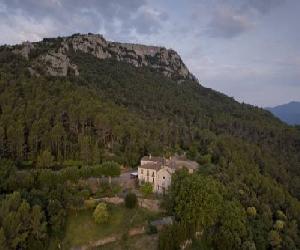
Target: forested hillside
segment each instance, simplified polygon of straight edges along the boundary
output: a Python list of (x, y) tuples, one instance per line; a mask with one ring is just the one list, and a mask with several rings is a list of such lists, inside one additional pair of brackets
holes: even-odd
[[(66, 53), (72, 64), (76, 65), (79, 74), (70, 73), (65, 76), (50, 76), (43, 71), (43, 64), (32, 73), (32, 64), (38, 55), (52, 49), (51, 44), (42, 42), (39, 49), (33, 50), (27, 59), (21, 55), (13, 52), (15, 48), (4, 46), (0, 47), (0, 155), (2, 160), (1, 169), (0, 244), (10, 244), (11, 250), (15, 246), (24, 249), (40, 249), (47, 246), (44, 240), (63, 231), (63, 226), (59, 226), (63, 216), (53, 219), (51, 213), (64, 210), (69, 204), (63, 197), (63, 183), (59, 182), (56, 187), (55, 181), (41, 191), (40, 172), (44, 170), (49, 174), (53, 169), (62, 171), (74, 162), (85, 167), (112, 161), (132, 167), (136, 167), (141, 156), (150, 153), (154, 155), (186, 152), (189, 158), (200, 162), (199, 174), (191, 176), (179, 173), (172, 185), (172, 193), (166, 202), (169, 212), (177, 218), (175, 225), (162, 232), (160, 238), (160, 249), (177, 249), (186, 239), (194, 238), (195, 249), (212, 247), (216, 249), (265, 249), (269, 248), (300, 249), (300, 130), (283, 123), (267, 111), (245, 104), (241, 104), (222, 94), (204, 87), (195, 80), (168, 77), (148, 66), (138, 67), (113, 59), (101, 60), (90, 53), (70, 49)], [(13, 202), (19, 203), (26, 202), (28, 213), (38, 213), (42, 234), (35, 233), (25, 236), (32, 239), (32, 245), (16, 240), (9, 233), (3, 216), (11, 209), (16, 209)], [(27, 173), (27, 169), (39, 171), (28, 177), (28, 183), (14, 183), (15, 175)], [(53, 195), (59, 197), (54, 211), (44, 199)], [(60, 40), (53, 39), (54, 48)], [(72, 189), (67, 195), (77, 192)], [(175, 239), (171, 245), (169, 238)], [(205, 201), (208, 207), (203, 207)]]

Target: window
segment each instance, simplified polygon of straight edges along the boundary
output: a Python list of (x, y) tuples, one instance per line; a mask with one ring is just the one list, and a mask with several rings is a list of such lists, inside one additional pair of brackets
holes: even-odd
[(143, 174), (143, 169), (141, 169), (141, 174)]
[(149, 170), (147, 170), (147, 176), (149, 176)]
[(153, 179), (153, 184), (154, 182), (154, 177)]
[(163, 179), (165, 179), (165, 176), (163, 176)]

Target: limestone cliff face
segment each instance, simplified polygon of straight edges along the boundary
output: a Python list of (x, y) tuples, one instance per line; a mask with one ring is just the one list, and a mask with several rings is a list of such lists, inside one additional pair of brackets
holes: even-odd
[(47, 67), (47, 74), (51, 75), (52, 76), (67, 76), (70, 71), (72, 69), (76, 77), (79, 73), (76, 65), (71, 63), (69, 58), (65, 54), (61, 53), (48, 52), (50, 53), (43, 55), (40, 58), (41, 61), (46, 63)]
[(193, 80), (197, 80), (189, 71), (177, 53), (173, 50), (162, 47), (135, 44), (112, 42), (106, 40), (102, 35), (96, 34), (76, 34), (69, 37), (49, 39), (45, 39), (41, 42), (37, 43), (24, 43), (15, 50), (15, 52), (21, 54), (26, 58), (30, 58), (30, 54), (36, 50), (36, 47), (51, 48), (51, 49), (44, 51), (35, 59), (37, 64), (45, 63), (47, 74), (54, 76), (66, 76), (71, 72), (76, 75), (80, 74), (77, 67), (68, 56), (69, 52), (81, 52), (90, 54), (101, 60), (112, 58), (134, 65), (136, 67), (148, 67), (153, 68), (166, 76), (180, 81), (186, 79)]

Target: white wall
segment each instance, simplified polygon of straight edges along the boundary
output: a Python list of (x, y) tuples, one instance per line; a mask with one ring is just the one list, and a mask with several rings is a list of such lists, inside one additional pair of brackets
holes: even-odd
[(165, 167), (161, 169), (160, 169), (157, 174), (157, 185), (155, 187), (155, 191), (159, 193), (163, 193), (163, 192), (168, 190), (168, 189), (171, 184), (171, 176), (169, 168)]
[(138, 175), (139, 183), (144, 182), (148, 182), (152, 184), (154, 188), (156, 185), (157, 171), (153, 169), (148, 169), (140, 168), (139, 166), (138, 171)]

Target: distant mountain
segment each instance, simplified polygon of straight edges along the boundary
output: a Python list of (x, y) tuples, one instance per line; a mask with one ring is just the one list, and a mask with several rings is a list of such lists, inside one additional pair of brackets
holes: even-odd
[(300, 102), (296, 102), (294, 101), (287, 104), (280, 105), (272, 108), (265, 108), (268, 110), (283, 121), (291, 125), (299, 125), (300, 123)]

